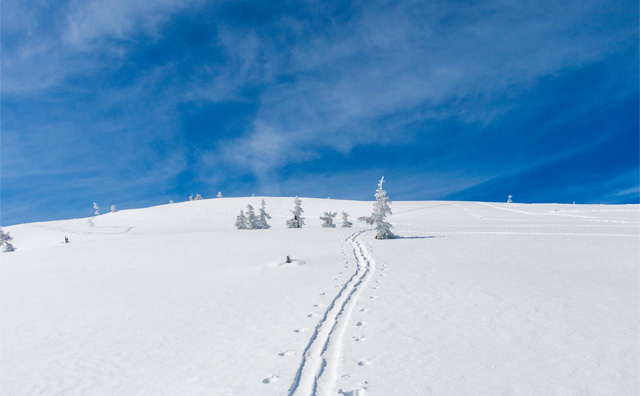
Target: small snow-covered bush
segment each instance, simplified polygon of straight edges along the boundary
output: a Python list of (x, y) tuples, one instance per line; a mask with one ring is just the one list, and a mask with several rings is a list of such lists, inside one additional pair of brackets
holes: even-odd
[(113, 205), (111, 207), (111, 212), (114, 213), (116, 212), (116, 207), (117, 206)]
[(100, 213), (99, 206), (94, 201), (93, 206), (93, 208), (95, 212), (93, 213), (96, 215), (100, 215)]
[(340, 226), (344, 228), (348, 228), (352, 227), (353, 224), (348, 220), (348, 213), (343, 211), (342, 214), (342, 226)]
[(335, 224), (333, 223), (333, 219), (336, 217), (337, 213), (335, 212), (324, 212), (324, 216), (319, 217), (323, 222), (322, 227), (327, 228), (335, 228)]
[(13, 252), (16, 248), (9, 242), (14, 239), (13, 238), (13, 237), (9, 235), (11, 233), (7, 232), (5, 233), (3, 229), (0, 226), (0, 247), (2, 248), (2, 252)]

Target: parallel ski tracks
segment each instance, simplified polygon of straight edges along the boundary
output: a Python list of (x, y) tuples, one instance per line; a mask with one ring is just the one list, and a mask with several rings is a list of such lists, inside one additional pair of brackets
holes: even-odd
[(356, 262), (356, 270), (347, 281), (330, 303), (314, 330), (302, 354), (302, 359), (288, 392), (288, 396), (300, 395), (311, 396), (327, 395), (331, 392), (335, 384), (340, 355), (342, 351), (342, 341), (346, 327), (359, 295), (371, 277), (375, 269), (375, 263), (368, 253), (366, 249), (358, 239), (360, 235), (367, 231), (359, 231), (346, 238), (352, 246), (354, 258)]

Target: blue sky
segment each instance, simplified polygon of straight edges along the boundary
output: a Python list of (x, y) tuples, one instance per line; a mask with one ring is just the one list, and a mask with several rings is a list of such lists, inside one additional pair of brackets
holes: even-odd
[(507, 194), (522, 202), (639, 203), (638, 3), (634, 1), (564, 1), (292, 2), (207, 2), (199, 0), (57, 1), (6, 0), (2, 2), (2, 224), (91, 216), (94, 200), (105, 210), (113, 204), (122, 209), (186, 200), (190, 194), (237, 196), (261, 195), (325, 197), (370, 200), (382, 174), (392, 201), (431, 199), (505, 201)]

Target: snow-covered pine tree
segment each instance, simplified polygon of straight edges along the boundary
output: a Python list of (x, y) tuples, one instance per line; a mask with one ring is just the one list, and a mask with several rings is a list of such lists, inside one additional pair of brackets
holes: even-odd
[(262, 229), (266, 229), (270, 228), (269, 224), (267, 223), (267, 219), (271, 219), (270, 215), (266, 213), (266, 204), (264, 199), (262, 199), (261, 202), (261, 206), (259, 210), (258, 211), (257, 222), (258, 220), (258, 228)]
[(507, 203), (512, 203), (512, 195), (508, 195), (508, 198)]
[(247, 225), (248, 229), (257, 229), (259, 228), (258, 219), (255, 214), (253, 206), (249, 204), (247, 204), (246, 213)]
[(238, 230), (243, 230), (248, 229), (247, 220), (247, 218), (245, 216), (243, 211), (241, 210), (239, 215), (237, 217), (237, 221), (236, 219), (235, 225)]
[(100, 213), (99, 206), (94, 201), (93, 205), (93, 209), (95, 210), (94, 214), (96, 215), (100, 215)]
[(382, 177), (378, 185), (375, 195), (376, 201), (374, 204), (374, 208), (372, 216), (375, 226), (377, 232), (376, 239), (392, 239), (395, 235), (389, 230), (393, 227), (385, 221), (387, 214), (391, 215), (392, 213), (390, 206), (391, 203), (384, 188), (383, 190), (384, 177)]
[(191, 201), (195, 200), (194, 199), (193, 195), (190, 195), (189, 200)]
[(113, 205), (111, 207), (111, 212), (114, 213), (116, 212), (116, 207), (117, 206)]
[(175, 202), (172, 200), (170, 200), (169, 204), (173, 204)]
[(305, 211), (301, 207), (301, 200), (296, 196), (294, 200), (295, 205), (294, 210), (291, 211), (294, 216), (293, 218), (286, 221), (287, 228), (302, 228), (304, 224), (304, 218), (300, 215)]
[(219, 191), (217, 195), (217, 198), (222, 198), (223, 196), (221, 192)]
[(201, 195), (199, 194), (198, 193), (194, 199), (195, 200), (201, 200), (203, 199)]
[(352, 227), (353, 224), (348, 220), (348, 213), (343, 211), (342, 214), (342, 226), (340, 226), (344, 228), (348, 228)]
[(13, 252), (16, 248), (9, 242), (14, 239), (13, 238), (13, 237), (9, 235), (11, 233), (7, 232), (5, 233), (3, 229), (0, 226), (0, 247), (2, 248), (2, 252)]
[(335, 223), (334, 225), (333, 220), (336, 216), (338, 212), (324, 212), (324, 216), (320, 216), (320, 220), (324, 221), (323, 222), (322, 227), (327, 228), (335, 228)]

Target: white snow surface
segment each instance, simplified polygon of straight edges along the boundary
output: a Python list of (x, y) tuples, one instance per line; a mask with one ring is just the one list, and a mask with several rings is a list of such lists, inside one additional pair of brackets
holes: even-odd
[[(8, 226), (18, 251), (0, 254), (0, 395), (384, 395), (639, 395), (639, 320), (640, 206), (582, 205), (458, 202), (394, 202), (389, 220), (400, 239), (375, 241), (373, 232), (354, 219), (371, 214), (372, 202), (302, 198), (307, 224), (301, 229), (285, 228), (294, 199), (265, 197), (271, 230), (235, 230), (235, 215), (249, 203), (257, 207), (262, 197), (220, 198), (109, 213), (89, 218)], [(349, 212), (354, 228), (322, 228), (319, 218), (326, 211)], [(288, 254), (294, 262), (284, 263)]]

